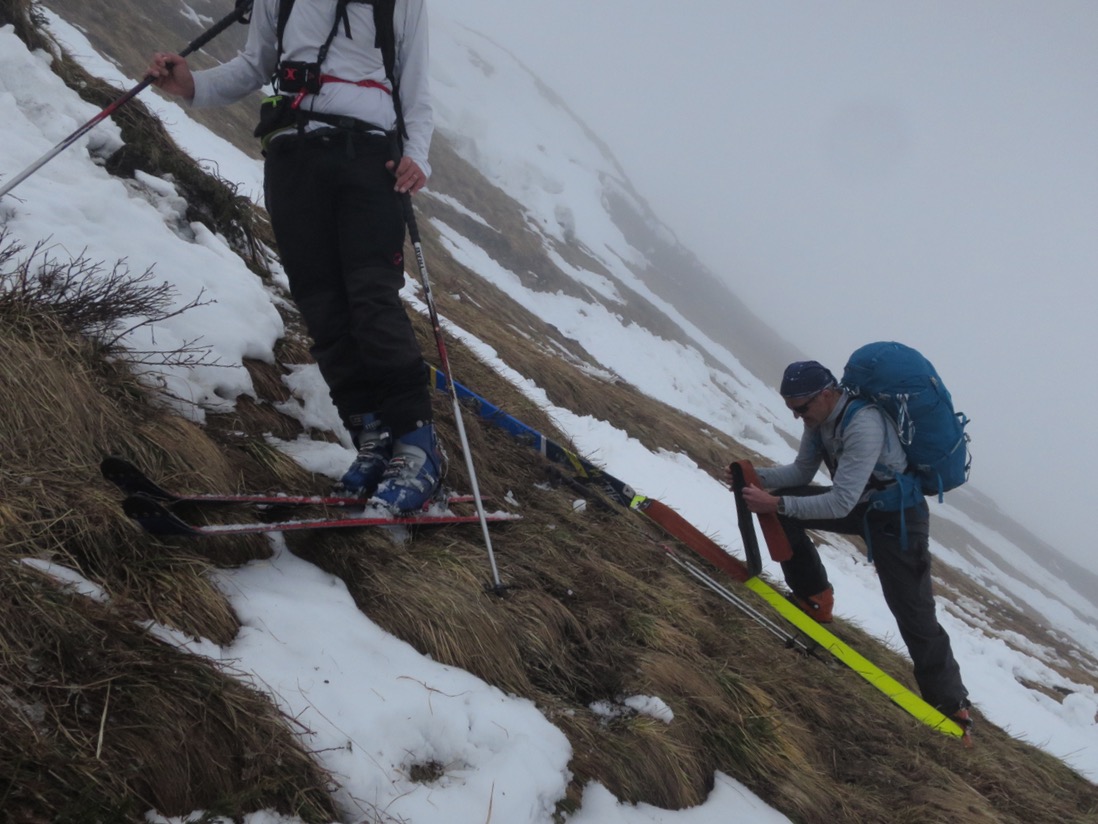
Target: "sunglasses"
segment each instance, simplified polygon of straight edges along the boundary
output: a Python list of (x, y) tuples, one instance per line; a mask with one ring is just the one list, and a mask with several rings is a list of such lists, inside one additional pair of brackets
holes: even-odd
[(817, 392), (808, 397), (802, 404), (794, 407), (790, 407), (791, 411), (796, 415), (804, 415), (813, 401), (821, 394), (822, 390), (821, 392)]

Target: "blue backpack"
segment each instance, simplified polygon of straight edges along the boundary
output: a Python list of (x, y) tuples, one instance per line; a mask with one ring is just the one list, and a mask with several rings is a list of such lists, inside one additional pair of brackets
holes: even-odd
[(964, 430), (969, 421), (963, 413), (955, 412), (950, 394), (932, 364), (915, 349), (896, 342), (876, 342), (861, 347), (850, 356), (843, 373), (842, 386), (857, 399), (875, 404), (896, 423), (901, 442), (909, 461), (909, 468), (923, 494), (934, 495), (941, 501), (944, 493), (967, 482), (971, 464), (968, 448), (969, 437)]

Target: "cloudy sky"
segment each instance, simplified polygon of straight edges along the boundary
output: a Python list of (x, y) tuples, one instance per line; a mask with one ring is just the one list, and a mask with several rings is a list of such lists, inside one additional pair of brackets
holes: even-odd
[(934, 362), (972, 423), (975, 485), (1072, 556), (1085, 561), (1090, 529), (1080, 514), (1089, 511), (1098, 447), (1089, 423), (1098, 404), (1095, 360), (1098, 254), (1098, 6), (1091, 0), (936, 0), (809, 3), (765, 0), (598, 0), (468, 0), (460, 13), (466, 24), (508, 47), (609, 144), (639, 191), (682, 240), (792, 343), (839, 371), (851, 350), (870, 340), (897, 339), (918, 347)]

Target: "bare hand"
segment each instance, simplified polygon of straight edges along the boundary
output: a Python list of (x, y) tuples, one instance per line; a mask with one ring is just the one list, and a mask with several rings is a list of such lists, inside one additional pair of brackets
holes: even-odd
[(743, 499), (750, 511), (761, 514), (776, 513), (780, 498), (770, 494), (763, 490), (753, 485), (748, 485), (743, 489), (742, 494)]
[(397, 165), (394, 161), (388, 161), (386, 165), (389, 170), (393, 171), (395, 166), (395, 190), (400, 193), (415, 194), (426, 185), (427, 178), (417, 163), (409, 157), (404, 156)]
[(155, 86), (168, 94), (182, 97), (189, 101), (194, 99), (195, 87), (193, 76), (185, 58), (172, 53), (157, 52), (153, 56), (145, 76), (150, 79)]

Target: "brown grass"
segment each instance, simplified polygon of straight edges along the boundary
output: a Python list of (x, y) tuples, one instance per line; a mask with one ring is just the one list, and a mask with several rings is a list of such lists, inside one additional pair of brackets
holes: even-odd
[[(55, 328), (44, 313), (33, 325), (0, 323), (0, 396), (6, 413), (0, 419), (0, 584), (6, 595), (0, 610), (0, 670), (8, 712), (0, 751), (6, 811), (49, 811), (54, 820), (94, 820), (92, 813), (136, 814), (151, 807), (180, 814), (202, 806), (251, 809), (266, 803), (320, 821), (330, 813), (325, 776), (299, 747), (278, 710), (268, 700), (221, 671), (218, 666), (156, 640), (140, 625), (150, 620), (192, 636), (228, 643), (236, 634), (237, 622), (223, 595), (205, 577), (210, 562), (190, 551), (157, 544), (131, 526), (116, 506), (117, 495), (95, 476), (100, 454), (119, 450), (159, 467), (186, 473), (180, 454), (203, 468), (196, 483), (228, 483), (234, 471), (225, 455), (195, 427), (151, 409), (131, 379), (108, 366), (92, 346)], [(102, 603), (64, 591), (51, 579), (15, 560), (33, 557), (77, 571), (100, 587), (109, 600)], [(261, 542), (237, 542), (226, 554), (233, 563), (266, 551)]]

